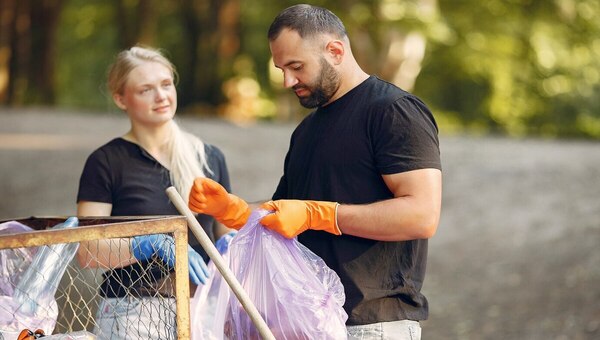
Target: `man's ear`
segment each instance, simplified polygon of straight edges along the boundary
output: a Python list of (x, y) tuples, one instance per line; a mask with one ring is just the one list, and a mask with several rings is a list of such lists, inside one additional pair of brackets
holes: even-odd
[(113, 93), (113, 100), (117, 107), (119, 107), (121, 110), (126, 111), (126, 106), (123, 101), (123, 97), (119, 94), (115, 93), (114, 95)]
[(340, 65), (343, 60), (345, 53), (345, 47), (344, 43), (340, 40), (331, 40), (326, 46), (326, 51), (330, 57), (331, 57), (334, 64), (335, 65)]

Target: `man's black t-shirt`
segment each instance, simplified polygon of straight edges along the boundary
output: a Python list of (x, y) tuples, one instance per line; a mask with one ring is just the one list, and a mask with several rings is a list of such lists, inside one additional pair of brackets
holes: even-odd
[[(77, 201), (86, 201), (108, 203), (112, 204), (111, 216), (181, 215), (170, 201), (165, 191), (168, 187), (172, 185), (169, 171), (147, 152), (138, 145), (121, 138), (116, 138), (96, 150), (88, 157), (81, 176)], [(136, 282), (142, 283), (146, 280), (140, 280), (140, 273), (145, 272), (155, 278), (147, 280), (158, 280), (161, 274), (158, 269), (143, 270), (144, 264), (136, 263), (126, 267), (110, 270), (104, 274), (105, 279), (101, 287), (101, 293), (106, 297), (120, 297), (125, 296), (127, 290), (136, 287), (129, 287)], [(205, 143), (205, 150), (208, 166), (211, 172), (204, 168), (205, 175), (221, 184), (227, 191), (231, 191), (230, 181), (224, 155), (217, 147)], [(214, 220), (211, 216), (199, 214), (197, 219), (210, 238), (214, 241), (213, 228)], [(188, 232), (189, 244), (208, 262), (208, 256), (193, 234)]]
[[(441, 169), (437, 127), (433, 116), (427, 107), (416, 97), (376, 77), (371, 77), (334, 102), (313, 112), (302, 121), (292, 135), (289, 150), (285, 160), (284, 172), (273, 198), (333, 201), (343, 204), (364, 204), (394, 198), (381, 176), (426, 168)], [(325, 232), (309, 230), (298, 236), (298, 240), (322, 258), (339, 276), (345, 288), (346, 300), (344, 307), (349, 316), (347, 324), (356, 325), (399, 320), (425, 320), (429, 314), (427, 300), (420, 292), (425, 272), (428, 240), (416, 240), (400, 242), (385, 242), (346, 235), (336, 236)]]

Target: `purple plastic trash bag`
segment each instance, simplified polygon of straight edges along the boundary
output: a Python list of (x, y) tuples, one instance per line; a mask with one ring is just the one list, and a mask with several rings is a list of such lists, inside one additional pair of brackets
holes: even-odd
[[(233, 294), (222, 276), (216, 267), (213, 261), (208, 262), (209, 280), (203, 285), (198, 286), (194, 295), (190, 300), (191, 340), (201, 340), (224, 339), (223, 327), (229, 299)], [(229, 260), (229, 251), (228, 247), (232, 240), (232, 236), (222, 240), (226, 242), (217, 243), (216, 246), (227, 264)]]
[[(288, 239), (263, 227), (259, 221), (269, 212), (262, 210), (255, 210), (251, 215), (248, 221), (232, 241), (226, 255), (230, 268), (260, 313), (276, 339), (347, 339), (345, 323), (347, 315), (343, 308), (345, 297), (344, 290), (339, 278), (335, 272), (326, 266), (325, 262), (295, 239)], [(252, 321), (234, 294), (230, 293), (227, 283), (216, 271), (207, 285), (199, 287), (194, 298), (196, 311), (192, 316), (192, 339), (261, 339)], [(213, 313), (212, 324), (196, 324), (199, 314)], [(208, 303), (212, 293), (212, 298), (219, 297), (215, 304)]]

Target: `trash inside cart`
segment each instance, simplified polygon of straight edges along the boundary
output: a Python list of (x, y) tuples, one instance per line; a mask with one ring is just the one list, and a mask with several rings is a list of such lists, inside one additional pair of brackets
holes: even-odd
[(42, 337), (46, 339), (95, 339), (91, 331), (96, 323), (95, 317), (98, 306), (98, 289), (104, 270), (100, 268), (94, 269), (83, 269), (73, 259), (81, 241), (94, 242), (103, 239), (117, 239), (149, 234), (164, 233), (172, 235), (175, 240), (176, 263), (167, 280), (161, 282), (159, 287), (149, 287), (146, 291), (156, 300), (169, 306), (173, 312), (171, 317), (165, 317), (164, 323), (170, 323), (170, 328), (176, 330), (172, 338), (189, 339), (189, 304), (190, 288), (187, 267), (180, 264), (187, 263), (187, 242), (188, 230), (186, 220), (180, 216), (133, 217), (79, 217), (28, 217), (0, 222), (0, 339), (16, 339), (22, 331), (28, 338)]

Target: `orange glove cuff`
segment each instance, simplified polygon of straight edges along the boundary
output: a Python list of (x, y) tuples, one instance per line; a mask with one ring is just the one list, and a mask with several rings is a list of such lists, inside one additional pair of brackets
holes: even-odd
[(340, 205), (336, 202), (312, 201), (307, 201), (307, 205), (309, 205), (311, 212), (311, 222), (308, 229), (321, 230), (337, 235), (341, 235), (341, 232), (337, 224), (337, 207)]

